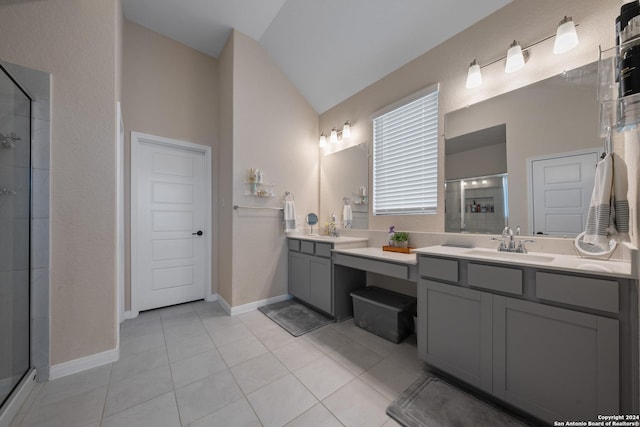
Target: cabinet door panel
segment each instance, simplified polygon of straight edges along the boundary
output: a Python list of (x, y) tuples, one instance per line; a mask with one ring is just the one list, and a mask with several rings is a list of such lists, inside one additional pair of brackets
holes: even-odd
[(326, 312), (332, 314), (332, 283), (331, 278), (332, 274), (331, 269), (331, 260), (323, 258), (313, 257), (309, 259), (309, 303)]
[(577, 420), (596, 419), (598, 414), (619, 413), (618, 321), (589, 314), (504, 297), (494, 296), (493, 306), (494, 312), (494, 394), (499, 397), (549, 422), (556, 420)]
[(421, 279), (418, 288), (418, 344), (420, 356), (429, 363), (454, 375), (467, 382), (490, 392), (492, 388), (491, 360), (492, 354), (491, 295), (474, 290)]
[(294, 296), (305, 301), (309, 300), (309, 257), (305, 255), (297, 253), (293, 253), (289, 252), (289, 293)]

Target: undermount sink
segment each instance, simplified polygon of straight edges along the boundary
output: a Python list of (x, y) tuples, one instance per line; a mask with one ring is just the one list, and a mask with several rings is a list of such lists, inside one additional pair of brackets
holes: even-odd
[(464, 252), (465, 255), (470, 255), (496, 259), (518, 261), (517, 260), (535, 262), (552, 262), (555, 258), (551, 256), (538, 255), (526, 253), (508, 252), (504, 252), (495, 250), (481, 249), (472, 249)]

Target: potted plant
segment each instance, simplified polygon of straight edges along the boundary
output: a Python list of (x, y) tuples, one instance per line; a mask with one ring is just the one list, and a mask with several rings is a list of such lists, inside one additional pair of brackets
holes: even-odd
[(393, 246), (401, 248), (407, 248), (408, 246), (409, 233), (405, 232), (395, 232), (394, 236), (393, 237)]

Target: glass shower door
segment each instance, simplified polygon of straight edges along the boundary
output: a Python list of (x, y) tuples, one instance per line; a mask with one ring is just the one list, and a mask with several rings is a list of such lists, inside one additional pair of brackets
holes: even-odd
[(30, 174), (30, 158), (31, 100), (0, 66), (0, 407), (4, 404), (30, 367)]

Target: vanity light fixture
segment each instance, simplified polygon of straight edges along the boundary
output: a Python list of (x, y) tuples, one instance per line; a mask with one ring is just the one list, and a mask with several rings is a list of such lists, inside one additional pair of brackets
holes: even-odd
[(319, 147), (321, 148), (325, 148), (327, 145), (327, 139), (325, 134), (323, 133), (321, 133), (319, 141)]
[(560, 54), (568, 52), (579, 44), (579, 40), (577, 34), (573, 18), (565, 16), (560, 22), (556, 32), (556, 35), (553, 52), (555, 54)]
[[(343, 126), (340, 130), (334, 126), (329, 134), (328, 139), (330, 144), (335, 144), (344, 139), (351, 137), (351, 130), (354, 125), (350, 121), (346, 121)], [(327, 141), (327, 136), (323, 131), (320, 136), (319, 143), (319, 148), (325, 148), (328, 146)]]
[(475, 88), (481, 85), (482, 83), (481, 67), (475, 58), (471, 63), (468, 72), (466, 84), (466, 88)]
[(338, 134), (336, 128), (332, 128), (330, 135), (330, 143), (334, 144), (338, 142)]
[(524, 67), (525, 63), (525, 58), (520, 44), (514, 39), (507, 52), (505, 68), (505, 73), (511, 73), (516, 71)]
[(344, 125), (342, 131), (342, 138), (350, 138), (351, 136), (351, 126), (350, 121), (346, 121)]
[(528, 60), (530, 48), (555, 37), (553, 53), (558, 54), (565, 53), (577, 46), (579, 41), (576, 29), (579, 25), (574, 23), (572, 17), (565, 16), (560, 22), (556, 32), (530, 45), (523, 47), (516, 41), (514, 40), (507, 51), (507, 55), (495, 60), (480, 66), (475, 58), (468, 69), (466, 88), (476, 88), (482, 84), (481, 69), (506, 59), (505, 68), (505, 73), (511, 73), (522, 68)]

